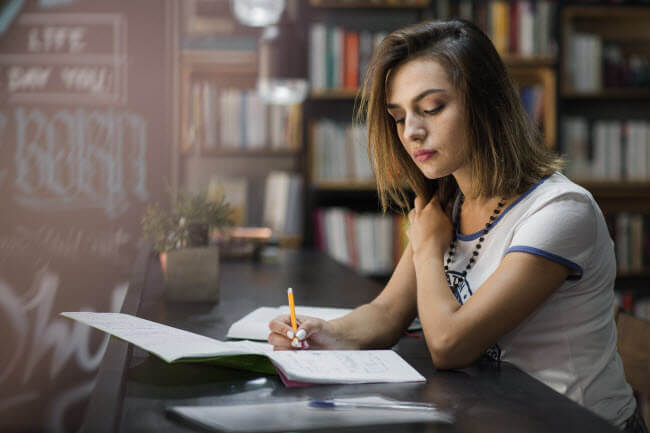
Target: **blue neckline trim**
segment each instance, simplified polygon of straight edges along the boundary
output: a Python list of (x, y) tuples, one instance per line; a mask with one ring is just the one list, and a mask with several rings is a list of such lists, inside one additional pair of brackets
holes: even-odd
[[(488, 230), (488, 234), (496, 225), (503, 217), (506, 213), (516, 205), (533, 191), (546, 180), (550, 177), (546, 176), (538, 181), (537, 183), (532, 186), (516, 200), (507, 207), (495, 220)], [(459, 232), (458, 226), (457, 224), (455, 230), (457, 239), (461, 241), (471, 241), (476, 239), (480, 237), (483, 233), (483, 229), (471, 234), (464, 235)]]

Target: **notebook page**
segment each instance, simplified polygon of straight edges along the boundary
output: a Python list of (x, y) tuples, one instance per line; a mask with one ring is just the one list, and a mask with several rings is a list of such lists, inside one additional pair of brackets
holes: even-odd
[(329, 351), (321, 351), (302, 350), (298, 351), (278, 351), (267, 354), (277, 369), (281, 370), (288, 380), (297, 382), (320, 383), (367, 383), (390, 382), (423, 382), (427, 380), (395, 352), (391, 350)]
[(264, 343), (238, 342), (224, 342), (183, 330), (126, 314), (118, 313), (71, 312), (65, 312), (60, 314), (88, 325), (131, 343), (155, 355), (168, 362), (172, 362), (182, 358), (199, 358), (226, 355), (251, 354), (264, 354), (273, 348), (269, 345)]

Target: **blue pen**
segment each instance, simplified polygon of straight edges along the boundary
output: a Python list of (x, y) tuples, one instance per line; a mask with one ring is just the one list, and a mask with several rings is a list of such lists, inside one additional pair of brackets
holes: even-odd
[(309, 403), (309, 406), (316, 408), (326, 408), (330, 409), (343, 408), (363, 408), (386, 409), (409, 410), (437, 410), (431, 403), (407, 402), (384, 403), (378, 402), (358, 402), (334, 400), (314, 400)]

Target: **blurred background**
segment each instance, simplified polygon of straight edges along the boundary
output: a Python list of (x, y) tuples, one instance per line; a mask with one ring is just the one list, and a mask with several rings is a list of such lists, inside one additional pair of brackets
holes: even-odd
[(368, 277), (385, 281), (405, 245), (403, 215), (380, 213), (372, 168), (368, 162), (364, 127), (351, 121), (356, 97), (374, 47), (390, 31), (422, 20), (461, 17), (474, 21), (491, 37), (518, 85), (525, 109), (544, 135), (545, 144), (567, 157), (566, 174), (590, 190), (602, 208), (616, 244), (618, 271), (616, 290), (619, 307), (650, 320), (650, 3), (644, 1), (460, 0), (0, 0), (0, 330), (0, 431), (77, 432), (107, 343), (106, 337), (58, 316), (59, 311), (120, 311), (136, 255), (143, 242), (141, 220), (148, 205), (158, 202), (165, 209), (178, 191), (207, 192), (209, 197), (222, 196), (232, 205), (235, 227), (268, 227), (273, 231), (265, 242), (274, 248), (317, 248)]

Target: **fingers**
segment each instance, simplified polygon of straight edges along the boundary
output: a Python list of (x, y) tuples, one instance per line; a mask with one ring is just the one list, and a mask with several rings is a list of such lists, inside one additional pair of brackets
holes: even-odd
[(307, 340), (310, 336), (319, 331), (321, 327), (319, 320), (317, 319), (296, 316), (296, 320), (299, 327), (295, 333), (290, 325), (290, 315), (281, 315), (272, 320), (269, 324), (270, 333), (266, 340), (273, 345), (275, 350), (301, 349), (305, 349), (309, 348), (309, 344)]
[(413, 209), (409, 211), (408, 215), (409, 225), (413, 225), (415, 221), (416, 215), (416, 211), (417, 210)]
[(414, 205), (416, 213), (421, 211), (424, 207), (426, 204), (423, 198), (419, 196), (416, 196), (414, 203)]
[(282, 315), (273, 319), (269, 324), (269, 328), (272, 333), (282, 335), (289, 339), (293, 339), (294, 335), (294, 332), (290, 324), (291, 323), (289, 315)]

